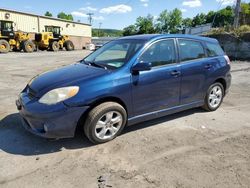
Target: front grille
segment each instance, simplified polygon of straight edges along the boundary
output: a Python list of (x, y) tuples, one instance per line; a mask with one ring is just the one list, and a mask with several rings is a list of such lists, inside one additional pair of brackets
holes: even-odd
[(30, 99), (32, 99), (36, 97), (36, 92), (33, 90), (28, 86), (27, 87), (27, 93)]

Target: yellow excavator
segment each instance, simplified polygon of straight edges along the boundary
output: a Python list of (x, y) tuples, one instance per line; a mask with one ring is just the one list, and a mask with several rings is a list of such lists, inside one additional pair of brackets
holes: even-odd
[(68, 35), (61, 35), (61, 28), (58, 26), (45, 26), (45, 32), (35, 34), (35, 42), (39, 50), (46, 50), (55, 51), (62, 50), (64, 47), (67, 51), (71, 51), (74, 50), (74, 45), (72, 41), (70, 40)]
[(33, 52), (35, 49), (35, 45), (31, 39), (30, 38), (30, 34), (20, 31), (14, 32), (13, 27), (13, 23), (12, 21), (0, 20), (0, 53), (7, 53), (12, 50), (15, 51), (19, 51), (23, 50), (25, 52)]

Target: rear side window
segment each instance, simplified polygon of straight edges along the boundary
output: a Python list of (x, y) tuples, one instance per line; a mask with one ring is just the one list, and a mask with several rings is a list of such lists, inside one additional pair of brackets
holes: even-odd
[(180, 39), (179, 40), (178, 39), (179, 43), (180, 60), (182, 61), (186, 61), (198, 59), (206, 57), (204, 49), (201, 43), (197, 41), (188, 40)]
[(170, 64), (176, 63), (176, 57), (175, 48), (175, 44), (173, 39), (167, 39), (169, 40), (165, 40), (159, 41), (151, 45), (141, 56), (139, 60), (139, 62), (147, 62), (151, 63), (153, 67), (162, 66)]
[(221, 56), (224, 55), (224, 51), (222, 49), (219, 44), (210, 43), (206, 43), (207, 47), (207, 53), (209, 57)]

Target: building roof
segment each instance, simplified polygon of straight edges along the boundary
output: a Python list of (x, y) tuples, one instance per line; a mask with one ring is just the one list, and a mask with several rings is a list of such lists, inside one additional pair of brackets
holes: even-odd
[(0, 8), (0, 11), (11, 12), (9, 13), (13, 12), (11, 13), (16, 13), (25, 15), (38, 17), (48, 19), (61, 21), (71, 23), (84, 25), (91, 26), (90, 24), (89, 24), (78, 22), (71, 21), (58, 18), (51, 17), (45, 16), (43, 16), (35, 14), (24, 12), (13, 10)]

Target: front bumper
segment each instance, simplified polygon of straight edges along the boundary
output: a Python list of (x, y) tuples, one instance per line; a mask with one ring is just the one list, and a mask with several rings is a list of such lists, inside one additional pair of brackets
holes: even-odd
[(39, 103), (36, 98), (31, 99), (26, 93), (21, 93), (16, 103), (17, 108), (22, 118), (23, 125), (25, 129), (34, 134), (42, 137), (49, 138), (66, 138), (74, 136), (75, 131), (78, 121), (83, 113), (88, 109), (88, 106), (78, 107), (71, 107), (67, 106), (63, 103), (59, 103), (54, 105), (47, 105)]

